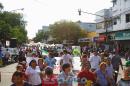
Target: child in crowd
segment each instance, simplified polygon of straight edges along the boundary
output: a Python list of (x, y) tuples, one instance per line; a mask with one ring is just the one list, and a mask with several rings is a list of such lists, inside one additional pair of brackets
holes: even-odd
[(59, 75), (58, 78), (58, 82), (59, 86), (73, 86), (73, 80), (74, 76), (72, 72), (71, 73), (72, 68), (71, 70), (72, 67), (71, 64), (67, 63), (66, 63), (62, 65), (62, 71)]
[[(20, 64), (19, 63), (16, 67), (16, 72), (21, 72), (23, 76), (23, 80), (26, 81), (27, 81), (27, 77), (24, 71), (23, 70), (23, 66)], [(12, 83), (14, 80), (14, 76), (12, 76)]]
[(53, 73), (53, 68), (49, 67), (46, 67), (45, 70), (45, 76), (43, 78), (42, 82), (42, 86), (58, 86), (57, 78), (56, 77)]
[(16, 71), (15, 73), (14, 71), (13, 77), (12, 75), (13, 81), (12, 80), (13, 84), (10, 86), (33, 86), (29, 84), (30, 83), (25, 82), (23, 77), (23, 73), (21, 72)]

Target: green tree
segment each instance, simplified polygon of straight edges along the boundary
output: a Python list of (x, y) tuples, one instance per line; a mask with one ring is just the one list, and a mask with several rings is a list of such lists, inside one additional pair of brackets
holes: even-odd
[[(26, 23), (23, 18), (23, 15), (19, 13), (11, 12), (4, 11), (0, 11), (0, 42), (1, 40), (4, 45), (5, 43), (5, 41), (10, 39), (11, 38), (15, 38), (13, 37), (17, 38), (19, 44), (20, 42), (20, 44), (26, 42), (27, 38), (27, 31), (25, 29)], [(2, 4), (0, 2), (0, 9), (2, 10), (4, 8)]]
[(52, 37), (58, 42), (61, 43), (65, 40), (67, 40), (69, 42), (74, 42), (72, 43), (77, 44), (79, 38), (86, 37), (86, 35), (85, 30), (83, 33), (83, 31), (78, 24), (70, 21), (64, 21), (66, 20), (62, 21), (59, 21), (54, 24), (49, 26), (51, 33)]
[(47, 40), (49, 36), (49, 31), (45, 31), (42, 29), (43, 30), (39, 30), (37, 34), (36, 32), (36, 37), (34, 39), (35, 42), (40, 42), (47, 41)]
[(27, 39), (27, 35), (26, 37), (27, 33), (28, 32), (24, 29), (19, 29), (19, 27), (14, 27), (16, 28), (11, 29), (11, 36), (12, 38), (16, 38), (18, 43), (18, 44), (22, 44), (24, 42), (25, 43)]
[(11, 28), (9, 24), (7, 24), (3, 21), (0, 21), (0, 39), (3, 44), (5, 44), (5, 41), (9, 39), (10, 37), (10, 28)]
[(9, 12), (5, 11), (1, 13), (0, 16), (1, 21), (3, 21), (11, 26), (12, 28), (18, 26), (24, 28), (25, 28), (26, 23), (23, 19), (23, 15), (19, 13)]

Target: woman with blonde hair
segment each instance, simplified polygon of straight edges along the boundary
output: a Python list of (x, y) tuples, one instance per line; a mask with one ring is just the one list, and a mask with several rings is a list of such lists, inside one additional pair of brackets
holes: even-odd
[(98, 84), (95, 86), (99, 86), (97, 85), (102, 86), (112, 86), (111, 83), (109, 75), (106, 69), (107, 65), (106, 62), (101, 62), (99, 66), (99, 68), (96, 72), (97, 79), (96, 83)]

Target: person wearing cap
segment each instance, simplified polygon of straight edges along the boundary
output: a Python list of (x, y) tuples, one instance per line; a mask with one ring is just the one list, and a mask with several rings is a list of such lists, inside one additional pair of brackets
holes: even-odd
[(128, 60), (125, 64), (126, 67), (130, 67), (130, 60)]
[(45, 68), (45, 76), (43, 78), (42, 82), (42, 86), (58, 86), (58, 82), (56, 77), (53, 73), (53, 68), (52, 68), (48, 66), (48, 67)]

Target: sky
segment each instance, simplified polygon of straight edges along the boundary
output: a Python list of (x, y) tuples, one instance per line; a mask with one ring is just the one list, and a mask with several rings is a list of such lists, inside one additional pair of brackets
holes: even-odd
[(53, 24), (58, 21), (62, 20), (66, 20), (75, 22), (81, 20), (79, 21), (86, 22), (95, 22), (95, 16), (90, 14), (82, 13), (80, 17), (78, 14), (78, 9), (82, 9), (80, 10), (87, 12), (94, 13), (103, 9), (111, 8), (112, 4), (111, 0), (0, 0), (0, 1), (3, 5), (4, 6), (4, 10), (8, 11), (12, 11), (12, 10), (24, 8), (24, 10), (18, 10), (14, 12), (17, 12), (22, 13), (25, 21), (27, 21), (27, 24), (26, 29), (28, 33), (28, 38), (33, 38), (40, 28), (41, 30), (42, 28), (42, 26), (49, 26), (49, 24)]

